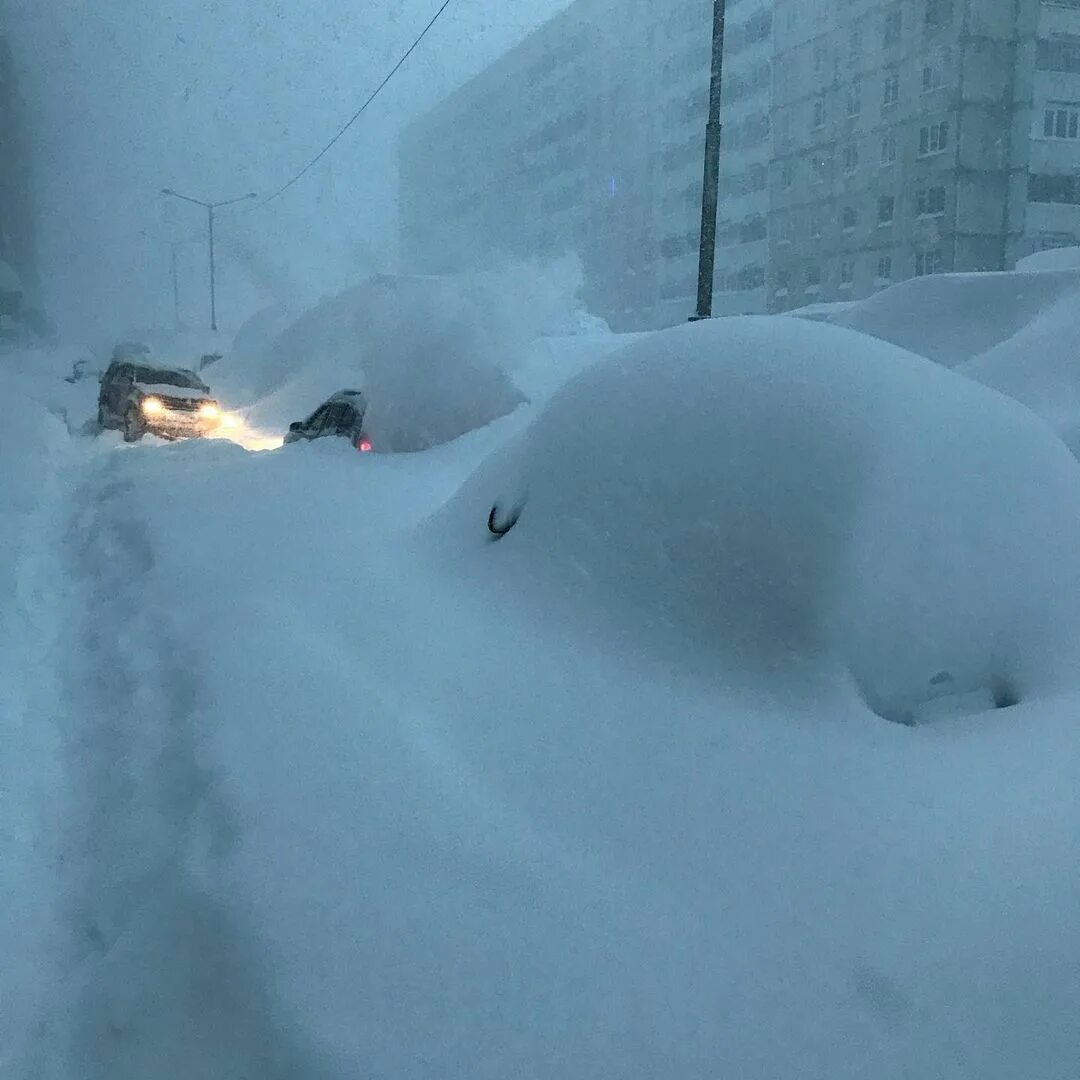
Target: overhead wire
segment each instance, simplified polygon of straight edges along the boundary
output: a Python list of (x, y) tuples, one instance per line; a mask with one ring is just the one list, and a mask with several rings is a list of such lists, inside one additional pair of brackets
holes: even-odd
[(312, 159), (283, 185), (251, 209), (259, 209), (274, 201), (290, 189), (324, 158), (362, 116), (421, 43), (449, 6), (452, 0), (443, 0), (442, 4), (431, 19), (385, 77), (359, 108)]

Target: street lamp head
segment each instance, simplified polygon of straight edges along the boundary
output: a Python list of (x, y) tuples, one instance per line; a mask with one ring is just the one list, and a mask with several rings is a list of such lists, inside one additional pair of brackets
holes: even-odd
[(257, 199), (258, 197), (257, 193), (251, 192), (244, 197), (249, 200)]
[(169, 188), (161, 188), (161, 194), (165, 195), (172, 196), (176, 195), (176, 193), (173, 189)]

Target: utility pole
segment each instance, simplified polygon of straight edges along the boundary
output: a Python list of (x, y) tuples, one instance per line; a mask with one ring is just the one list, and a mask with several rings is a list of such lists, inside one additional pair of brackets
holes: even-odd
[(178, 251), (180, 246), (180, 242), (172, 242), (170, 246), (171, 250), (171, 268), (174, 314), (174, 327), (178, 332), (181, 328), (178, 273)]
[(215, 265), (214, 231), (215, 210), (219, 208), (240, 202), (257, 198), (256, 194), (252, 193), (226, 200), (215, 202), (208, 202), (181, 194), (172, 189), (165, 188), (160, 192), (164, 195), (174, 197), (197, 205), (206, 209), (208, 214), (208, 232), (209, 254), (211, 331), (217, 332), (216, 278)]
[(708, 117), (706, 131), (699, 261), (697, 308), (690, 321), (712, 318), (712, 299), (714, 287), (717, 212), (718, 208), (719, 170), (722, 126), (721, 121), (722, 70), (725, 22), (725, 0), (714, 0), (711, 76)]
[(173, 306), (174, 312), (174, 328), (178, 331), (182, 329), (179, 282), (179, 253), (181, 248), (197, 238), (191, 238), (178, 240), (174, 239), (170, 240), (149, 233), (144, 230), (140, 230), (140, 235), (146, 239), (168, 245), (170, 249), (170, 266)]

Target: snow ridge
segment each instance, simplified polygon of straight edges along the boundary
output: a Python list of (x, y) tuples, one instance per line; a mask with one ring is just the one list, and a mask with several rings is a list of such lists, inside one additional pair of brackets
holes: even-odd
[(214, 787), (213, 776), (199, 761), (199, 733), (193, 721), (200, 692), (198, 659), (171, 634), (169, 613), (155, 602), (151, 574), (156, 560), (138, 509), (146, 490), (139, 480), (140, 453), (114, 454), (81, 487), (66, 546), (73, 579), (86, 584), (70, 623), (71, 655), (80, 659), (68, 670), (66, 734), (71, 800), (65, 890), (73, 975), (67, 997), (67, 1036), (45, 1076), (59, 1080), (154, 1080), (324, 1077), (330, 1075), (294, 1037), (290, 1025), (275, 1014), (270, 976), (257, 963), (257, 947), (216, 900), (206, 880), (217, 857), (227, 851), (234, 837), (228, 814)]

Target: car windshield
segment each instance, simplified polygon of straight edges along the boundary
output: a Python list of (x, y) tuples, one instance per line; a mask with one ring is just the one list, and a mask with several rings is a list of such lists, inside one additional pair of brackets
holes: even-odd
[(198, 390), (207, 390), (206, 386), (195, 376), (187, 372), (143, 367), (136, 367), (135, 372), (135, 381), (143, 385), (159, 385)]

